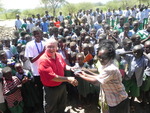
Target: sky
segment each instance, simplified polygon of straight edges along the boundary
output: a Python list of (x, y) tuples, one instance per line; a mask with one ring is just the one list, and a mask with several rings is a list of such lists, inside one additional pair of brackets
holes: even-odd
[[(37, 7), (40, 6), (40, 2), (41, 4), (40, 0), (0, 0), (0, 2), (1, 2), (3, 7), (6, 9), (32, 9)], [(93, 3), (98, 2), (105, 3), (111, 0), (65, 0), (71, 3), (75, 3), (86, 2), (92, 2)]]

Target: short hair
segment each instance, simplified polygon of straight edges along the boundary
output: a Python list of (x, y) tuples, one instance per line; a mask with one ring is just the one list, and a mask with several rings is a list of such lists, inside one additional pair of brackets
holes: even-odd
[(0, 50), (0, 57), (4, 55), (5, 54), (7, 53), (3, 50)]
[(102, 40), (102, 44), (101, 42), (98, 49), (98, 53), (100, 50), (107, 50), (108, 51), (107, 54), (108, 58), (113, 59), (115, 58), (116, 54), (115, 49), (114, 42), (113, 42), (109, 40), (104, 40), (103, 42)]
[(22, 68), (22, 64), (20, 63), (16, 63), (15, 65), (15, 69), (16, 67), (20, 67), (21, 66)]
[(28, 33), (24, 31), (23, 31), (20, 33), (21, 37), (23, 37)]
[(144, 44), (150, 45), (150, 40), (147, 41), (143, 44), (146, 45)]
[(76, 58), (80, 56), (82, 56), (84, 59), (84, 54), (82, 53), (77, 53), (76, 56)]
[(46, 48), (49, 44), (54, 43), (57, 45), (58, 45), (58, 41), (53, 38), (51, 38), (47, 40), (45, 44)]
[(130, 27), (130, 24), (129, 23), (125, 23), (123, 27)]
[(75, 42), (71, 42), (69, 45), (71, 48), (71, 46), (75, 46), (77, 44)]
[(135, 45), (133, 48), (133, 52), (135, 50), (139, 50), (143, 51), (143, 47), (139, 44), (140, 45)]
[(123, 40), (123, 45), (124, 45), (130, 42), (131, 43), (132, 43), (131, 39), (126, 38), (126, 39)]
[(13, 71), (12, 70), (11, 68), (7, 66), (8, 67), (5, 67), (2, 69), (3, 77), (4, 75), (5, 74)]
[(19, 14), (16, 14), (16, 17), (20, 17)]
[(33, 27), (32, 29), (32, 33), (35, 32), (42, 32), (42, 30), (38, 27)]

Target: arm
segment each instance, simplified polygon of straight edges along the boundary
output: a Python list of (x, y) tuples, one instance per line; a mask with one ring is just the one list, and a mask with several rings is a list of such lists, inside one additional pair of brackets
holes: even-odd
[[(59, 82), (68, 82), (72, 84), (73, 86), (77, 86), (78, 84), (77, 79), (76, 81), (75, 77), (66, 77), (58, 75), (54, 72), (52, 67), (50, 66), (52, 65), (47, 64), (47, 61), (44, 61), (39, 64), (39, 69), (38, 69), (41, 76), (41, 81), (46, 84), (52, 81)], [(69, 68), (68, 66), (67, 68)]]
[(143, 51), (143, 55), (149, 60), (150, 60), (150, 56), (144, 52)]
[(65, 67), (67, 71), (74, 71), (74, 67), (72, 67), (68, 65), (65, 66), (67, 67)]
[(16, 85), (18, 86), (8, 92), (3, 95), (9, 96), (8, 95), (12, 94), (22, 87), (22, 84), (18, 84), (20, 85)]
[(96, 68), (94, 69), (90, 69), (82, 68), (82, 70), (89, 74), (92, 74), (90, 75), (96, 76), (98, 74), (98, 70)]
[(33, 58), (34, 57), (29, 57), (30, 62), (33, 63), (39, 59), (43, 54), (45, 52), (45, 48), (39, 55)]
[(57, 76), (53, 78), (52, 81), (59, 82), (67, 82), (73, 85), (73, 86), (77, 86), (78, 85), (78, 81), (73, 77), (64, 77), (57, 75), (55, 75)]
[(150, 36), (145, 39), (141, 41), (141, 44), (143, 44), (148, 40), (150, 39)]
[(119, 55), (123, 56), (127, 54), (133, 54), (133, 51), (126, 51), (126, 52), (119, 54)]
[[(92, 75), (86, 73), (82, 71), (81, 73), (78, 73), (79, 77), (80, 77), (85, 80), (89, 82), (92, 82), (93, 83), (97, 81), (97, 79)], [(95, 76), (97, 75), (95, 74), (94, 74)]]

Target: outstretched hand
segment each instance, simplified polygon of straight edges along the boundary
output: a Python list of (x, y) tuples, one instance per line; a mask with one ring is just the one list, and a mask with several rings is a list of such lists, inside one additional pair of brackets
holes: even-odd
[(77, 86), (78, 85), (78, 81), (74, 78), (76, 77), (68, 77), (68, 82), (74, 86)]
[(81, 76), (85, 76), (86, 73), (84, 71), (80, 71), (80, 72), (75, 73), (75, 75), (81, 77)]

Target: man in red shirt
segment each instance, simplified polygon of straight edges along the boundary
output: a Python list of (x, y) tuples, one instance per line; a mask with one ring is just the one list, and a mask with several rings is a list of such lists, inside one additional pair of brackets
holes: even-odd
[(56, 52), (57, 50), (57, 42), (56, 40), (51, 38), (51, 39), (48, 40), (46, 44), (46, 48), (45, 52), (40, 58), (39, 66), (38, 71), (39, 71), (41, 80), (44, 86), (44, 107), (45, 113), (64, 113), (64, 110), (66, 106), (67, 96), (66, 91), (66, 87), (64, 83), (62, 82), (68, 82), (72, 84), (73, 86), (77, 86), (78, 82), (77, 81), (74, 77), (65, 77), (64, 74), (64, 70), (72, 70), (72, 67), (71, 67), (67, 65), (66, 64), (64, 60), (60, 54)]

